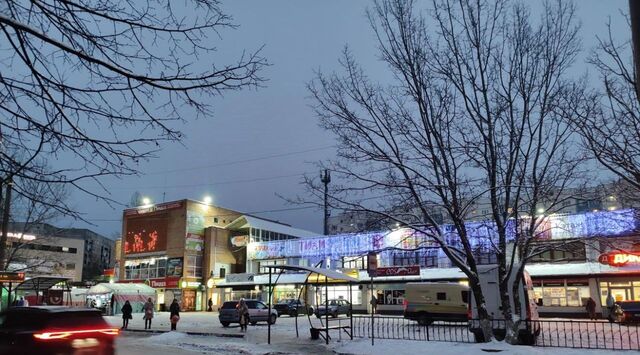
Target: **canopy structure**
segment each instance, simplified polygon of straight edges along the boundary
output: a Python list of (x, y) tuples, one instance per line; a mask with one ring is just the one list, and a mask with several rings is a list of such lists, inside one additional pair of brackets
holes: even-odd
[[(358, 279), (338, 271), (324, 268), (288, 265), (270, 265), (266, 266), (269, 270), (268, 297), (269, 316), (271, 315), (272, 299), (274, 288), (284, 271), (295, 271), (307, 273), (304, 290), (309, 284), (320, 285), (324, 285), (325, 289), (325, 307), (329, 307), (328, 300), (328, 284), (345, 283), (356, 283)], [(326, 344), (328, 344), (329, 336), (329, 329), (338, 329), (338, 331), (349, 329), (348, 335), (353, 339), (353, 316), (351, 287), (349, 287), (349, 299), (350, 309), (348, 314), (350, 322), (349, 326), (329, 327), (329, 315), (328, 308), (325, 312), (325, 321), (322, 329), (313, 327), (311, 323), (309, 312), (306, 312), (312, 330), (319, 331), (321, 330), (325, 332), (324, 336)], [(270, 344), (271, 336), (271, 322), (267, 320), (268, 328), (268, 344)], [(279, 270), (276, 280), (272, 283), (272, 274), (274, 270)], [(297, 317), (295, 317), (296, 331), (296, 335), (299, 335)]]
[[(34, 305), (39, 305), (43, 302), (49, 304), (64, 305), (64, 293), (67, 292), (67, 299), (66, 304), (70, 305), (71, 301), (70, 292), (70, 288), (68, 283), (71, 279), (66, 277), (46, 276), (39, 276), (24, 281), (17, 286), (14, 290), (16, 297), (13, 299), (17, 299), (17, 295), (18, 291), (35, 291), (35, 296), (29, 296), (33, 297), (30, 302), (35, 300)], [(58, 284), (62, 284), (62, 290), (58, 289), (49, 292), (50, 289)], [(41, 290), (43, 292), (42, 297), (40, 294)]]
[(155, 289), (145, 284), (139, 283), (101, 283), (93, 286), (86, 291), (86, 298), (92, 307), (104, 309), (105, 313), (114, 315), (119, 313), (121, 307), (128, 300), (133, 308), (133, 312), (141, 312), (146, 301), (150, 297), (155, 304), (156, 294)]

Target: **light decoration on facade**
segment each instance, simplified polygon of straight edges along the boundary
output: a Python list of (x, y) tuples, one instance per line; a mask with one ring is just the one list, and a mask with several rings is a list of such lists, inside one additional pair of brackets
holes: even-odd
[[(247, 245), (247, 255), (249, 260), (259, 260), (292, 257), (299, 257), (337, 260), (344, 256), (364, 255), (370, 251), (378, 251), (386, 249), (401, 249), (410, 250), (420, 248), (435, 248), (439, 246), (432, 237), (436, 231), (419, 232), (409, 228), (402, 228), (387, 232), (374, 232), (325, 236), (311, 238), (264, 242), (252, 242)], [(536, 232), (537, 238), (545, 240), (552, 239), (582, 238), (599, 236), (610, 237), (630, 234), (638, 229), (636, 211), (631, 209), (624, 210), (592, 212), (576, 215), (550, 215), (543, 217)], [(471, 222), (466, 225), (472, 248), (489, 247), (499, 238), (493, 222)], [(454, 225), (447, 224), (439, 227), (438, 235), (443, 236), (445, 242), (450, 245), (460, 244), (460, 238)], [(506, 234), (507, 241), (513, 241), (517, 235), (518, 223), (514, 220), (507, 221)], [(530, 221), (527, 216), (521, 220), (521, 229)]]

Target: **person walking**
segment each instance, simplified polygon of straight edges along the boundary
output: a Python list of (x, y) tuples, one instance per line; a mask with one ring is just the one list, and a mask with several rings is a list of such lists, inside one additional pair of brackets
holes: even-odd
[(179, 314), (180, 310), (180, 307), (178, 303), (177, 299), (174, 298), (172, 303), (170, 306), (170, 314), (171, 330), (176, 330), (177, 328), (177, 324), (180, 318)]
[(209, 298), (208, 303), (208, 307), (207, 311), (210, 312), (214, 311), (213, 310), (212, 308), (213, 304), (212, 298)]
[(145, 303), (143, 307), (144, 313), (145, 326), (145, 330), (147, 329), (151, 329), (151, 325), (154, 314), (154, 305), (151, 298), (148, 298), (147, 302)]
[(240, 328), (241, 332), (245, 332), (247, 329), (248, 324), (249, 320), (249, 310), (244, 299), (242, 297), (236, 307), (238, 313), (239, 319)]
[(610, 319), (613, 319), (613, 315), (615, 303), (615, 300), (613, 296), (609, 290), (606, 300), (606, 304), (609, 314), (610, 315), (608, 315)]
[(596, 307), (596, 302), (591, 297), (587, 300), (586, 305), (586, 309), (588, 313), (590, 321), (591, 320), (597, 320), (595, 311)]
[(126, 329), (128, 328), (129, 320), (132, 319), (132, 307), (129, 301), (127, 300), (121, 309), (123, 321), (123, 324), (122, 329)]

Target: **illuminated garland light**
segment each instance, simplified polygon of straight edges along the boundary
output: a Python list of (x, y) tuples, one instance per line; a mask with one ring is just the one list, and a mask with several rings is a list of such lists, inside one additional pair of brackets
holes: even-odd
[[(454, 225), (448, 224), (440, 226), (438, 231), (422, 233), (409, 228), (398, 229), (388, 232), (374, 232), (354, 234), (344, 234), (311, 238), (264, 242), (252, 242), (247, 245), (247, 255), (249, 259), (256, 260), (288, 257), (329, 258), (336, 260), (344, 256), (353, 256), (362, 255), (370, 251), (378, 251), (386, 249), (398, 249), (435, 248), (439, 246), (431, 235), (442, 235), (446, 244), (454, 246), (461, 245), (461, 240)], [(544, 216), (535, 236), (541, 240), (625, 235), (637, 230), (636, 210), (631, 209), (623, 210), (592, 212), (576, 215), (554, 215)], [(465, 225), (472, 248), (489, 248), (499, 238), (494, 222), (470, 222)], [(506, 241), (514, 241), (519, 224), (514, 220), (509, 220), (506, 226)], [(522, 219), (521, 227), (531, 220), (527, 217)]]

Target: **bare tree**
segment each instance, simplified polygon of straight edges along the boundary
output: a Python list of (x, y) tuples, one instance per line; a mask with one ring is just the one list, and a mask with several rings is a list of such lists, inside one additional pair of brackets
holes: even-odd
[(589, 109), (577, 110), (572, 121), (582, 135), (584, 144), (596, 160), (620, 179), (623, 183), (632, 187), (629, 191), (636, 196), (640, 189), (640, 97), (637, 89), (638, 85), (634, 68), (631, 42), (617, 43), (612, 34), (609, 23), (607, 36), (603, 38), (598, 38), (598, 47), (594, 50), (589, 62), (596, 67), (602, 81), (602, 89), (595, 93), (590, 94), (589, 100), (592, 104)]
[[(411, 1), (390, 0), (377, 2), (368, 13), (382, 58), (395, 78), (390, 86), (375, 84), (346, 49), (341, 60), (345, 75), (320, 73), (309, 85), (322, 126), (337, 135), (339, 145), (339, 159), (328, 164), (336, 177), (331, 198), (334, 207), (372, 212), (427, 235), (467, 277), (481, 318), (484, 339), (491, 340), (492, 330), (478, 273), (477, 249), (495, 253), (498, 265), (500, 293), (503, 316), (507, 323), (507, 341), (517, 343), (519, 305), (516, 299), (525, 265), (529, 257), (538, 252), (530, 245), (540, 231), (539, 207), (544, 202), (545, 212), (552, 213), (563, 200), (567, 186), (576, 186), (581, 157), (572, 146), (571, 128), (565, 123), (571, 107), (582, 104), (584, 83), (571, 81), (567, 72), (581, 49), (572, 2), (545, 3), (539, 21), (534, 22), (528, 8), (521, 3), (504, 0), (494, 1), (434, 0), (428, 12), (432, 14), (431, 23), (419, 13)], [(436, 212), (443, 210), (451, 229), (438, 227)], [(490, 211), (485, 215), (472, 214), (480, 201), (487, 201)], [(524, 214), (530, 223), (523, 226), (516, 223)], [(313, 192), (317, 195), (319, 186), (308, 180)], [(478, 235), (481, 228), (488, 232)]]
[[(216, 57), (216, 42), (223, 30), (235, 27), (231, 18), (222, 11), (217, 0), (186, 0), (178, 4), (169, 0), (106, 0), (102, 1), (74, 0), (7, 0), (0, 5), (0, 101), (0, 189), (16, 180), (29, 180), (56, 185), (64, 184), (90, 195), (112, 202), (101, 183), (101, 177), (135, 174), (138, 161), (153, 157), (161, 142), (181, 140), (182, 136), (178, 125), (187, 118), (210, 115), (214, 98), (228, 91), (260, 86), (263, 80), (258, 73), (266, 63), (258, 51), (238, 53), (238, 60), (221, 64)], [(46, 159), (51, 169), (43, 170), (38, 159)], [(0, 254), (5, 248), (0, 244)]]

